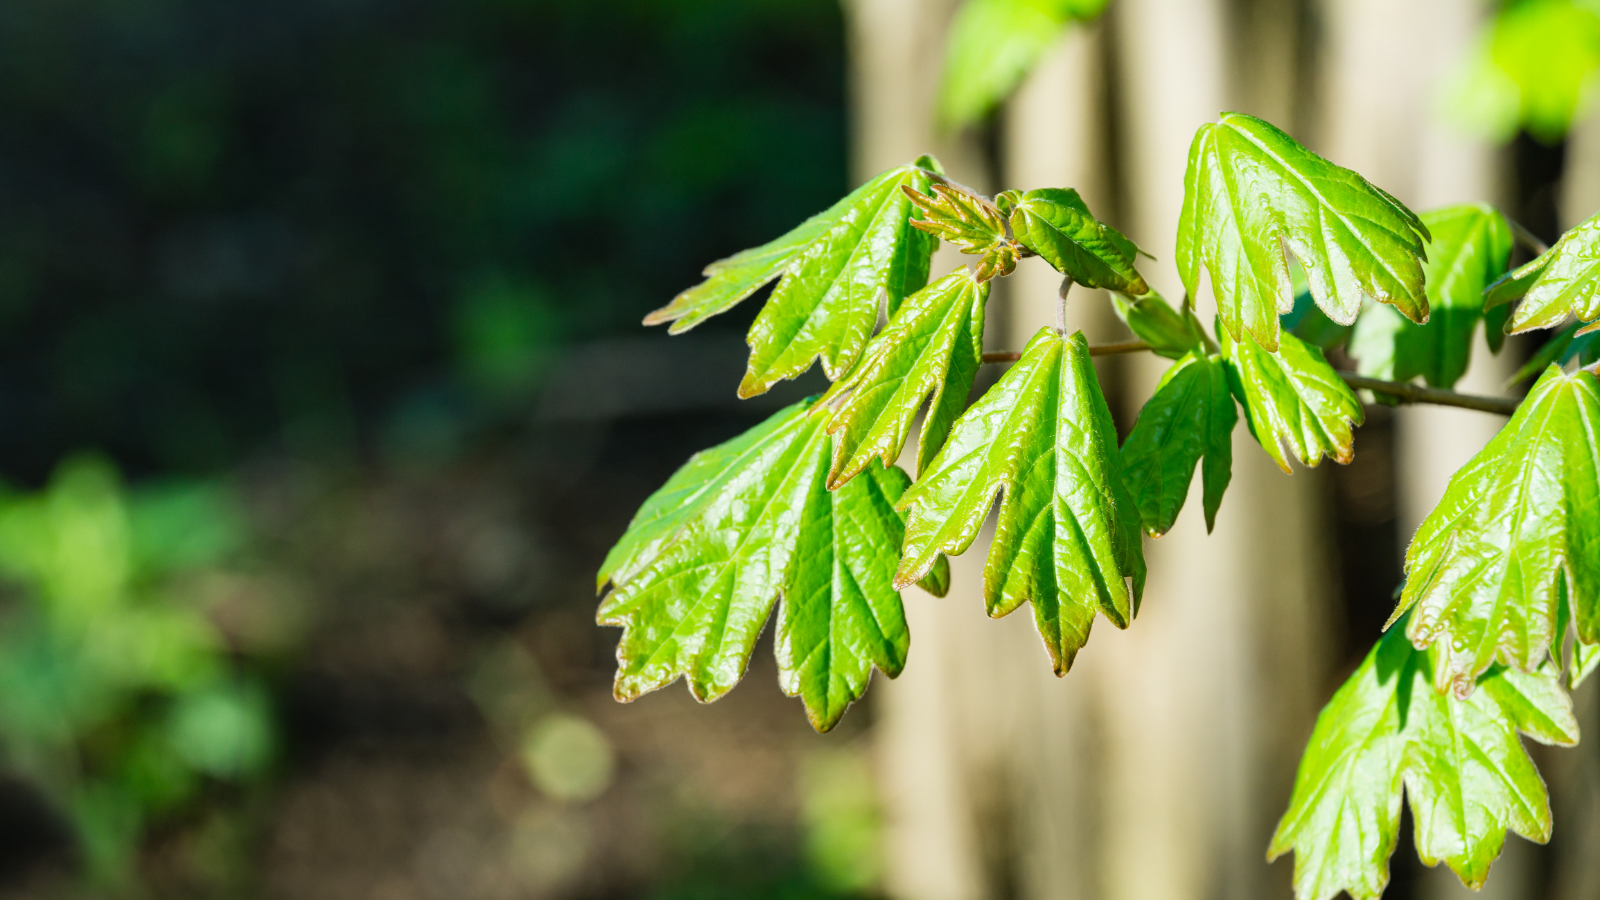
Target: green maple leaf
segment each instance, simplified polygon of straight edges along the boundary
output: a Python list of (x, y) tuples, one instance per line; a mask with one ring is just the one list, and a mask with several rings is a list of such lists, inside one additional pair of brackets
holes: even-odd
[(1180, 313), (1154, 291), (1137, 297), (1113, 291), (1111, 295), (1115, 311), (1119, 317), (1140, 340), (1150, 345), (1151, 352), (1176, 360), (1197, 349), (1215, 349), (1190, 307), (1185, 306)]
[(1507, 271), (1513, 240), (1511, 228), (1502, 213), (1482, 203), (1457, 205), (1423, 213), (1420, 218), (1432, 235), (1424, 268), (1427, 298), (1432, 315), (1425, 324), (1414, 324), (1391, 307), (1369, 302), (1357, 321), (1350, 339), (1350, 353), (1359, 360), (1359, 374), (1388, 380), (1409, 381), (1420, 374), (1432, 386), (1450, 389), (1467, 371), (1477, 324), (1484, 316), (1483, 290)]
[(1415, 607), (1407, 632), (1418, 646), (1437, 645), (1441, 658), (1436, 675), (1441, 690), (1453, 683), (1458, 690), (1470, 690), (1473, 678), (1497, 660), (1525, 671), (1535, 668), (1548, 651), (1557, 628), (1558, 592), (1562, 580), (1574, 598), (1578, 639), (1592, 643), (1600, 640), (1600, 493), (1600, 383), (1584, 371), (1568, 375), (1551, 366), (1498, 436), (1452, 477), (1443, 498), (1418, 529), (1406, 555), (1407, 581), (1394, 619)]
[(1048, 188), (1029, 191), (1018, 198), (1010, 215), (1010, 224), (1016, 239), (1077, 284), (1137, 295), (1149, 293), (1149, 286), (1135, 268), (1136, 255), (1140, 252), (1134, 243), (1114, 228), (1095, 219), (1076, 191), (1071, 189)]
[(1584, 331), (1600, 328), (1600, 256), (1600, 212), (1564, 234), (1552, 248), (1532, 261), (1507, 274), (1490, 286), (1485, 303), (1491, 309), (1521, 298), (1510, 320), (1511, 333), (1558, 326), (1570, 315), (1590, 324)]
[[(801, 696), (814, 727), (832, 729), (848, 705), (864, 693), (874, 665), (892, 677), (903, 668), (909, 641), (900, 597), (891, 584), (905, 525), (895, 508), (910, 480), (899, 468), (875, 468), (834, 492), (825, 484), (831, 450), (826, 411), (809, 400), (788, 407), (747, 433), (695, 456), (646, 502), (602, 566), (598, 581), (613, 583), (596, 616), (601, 624), (623, 627), (614, 692), (624, 702), (685, 676), (693, 696), (705, 703), (724, 695), (741, 679), (755, 642), (780, 598), (776, 643), (781, 687), (791, 696)], [(948, 585), (947, 573), (934, 573)]]
[(836, 440), (828, 484), (833, 488), (855, 477), (878, 458), (892, 466), (903, 448), (913, 420), (926, 399), (931, 398), (919, 441), (917, 473), (924, 471), (948, 435), (953, 422), (964, 408), (981, 361), (985, 306), (990, 287), (964, 266), (909, 297), (867, 349), (863, 363), (830, 390), (829, 397), (847, 395), (828, 428)]
[(1286, 473), (1292, 471), (1283, 448), (1287, 447), (1304, 465), (1316, 466), (1325, 454), (1344, 464), (1353, 457), (1353, 427), (1365, 421), (1362, 404), (1317, 348), (1284, 331), (1276, 354), (1266, 351), (1248, 336), (1237, 342), (1221, 327), (1216, 330), (1232, 391), (1245, 411), (1250, 430), (1263, 448)]
[(1177, 244), (1177, 266), (1191, 301), (1197, 295), (1201, 266), (1210, 272), (1212, 289), (1225, 327), (1236, 340), (1248, 332), (1266, 350), (1278, 349), (1279, 314), (1291, 312), (1295, 293), (1287, 254), (1292, 253), (1304, 269), (1315, 302), (1335, 323), (1352, 324), (1367, 297), (1394, 306), (1416, 323), (1429, 318), (1422, 271), (1427, 226), (1399, 202), (1358, 175), (1322, 159), (1267, 122), (1245, 115), (1226, 112), (1219, 122), (1202, 125), (1191, 144)]
[(782, 277), (751, 327), (747, 340), (752, 350), (747, 371), (738, 391), (741, 398), (760, 394), (782, 379), (797, 377), (819, 358), (829, 379), (835, 381), (852, 367), (877, 323), (880, 305), (886, 301), (891, 314), (903, 298), (926, 284), (929, 262), (937, 241), (911, 226), (914, 208), (900, 187), (926, 188), (941, 170), (936, 160), (926, 157), (883, 173), (778, 239), (707, 266), (706, 280), (645, 317), (647, 326), (671, 322), (670, 334), (679, 334), (729, 309), (775, 278)]
[(1296, 895), (1299, 900), (1328, 900), (1343, 890), (1359, 900), (1380, 896), (1389, 879), (1388, 861), (1397, 841), (1403, 790), (1410, 798), (1418, 856), (1429, 866), (1445, 860), (1468, 887), (1481, 888), (1509, 830), (1541, 843), (1549, 839), (1552, 822), (1544, 783), (1518, 737), (1518, 731), (1546, 744), (1571, 745), (1578, 741), (1578, 725), (1553, 665), (1532, 674), (1497, 668), (1486, 673), (1469, 699), (1435, 692), (1430, 685), (1431, 653), (1414, 649), (1397, 628), (1384, 636), (1321, 712), (1300, 765), (1291, 802), (1271, 842), (1269, 859), (1294, 850)]
[(941, 124), (954, 129), (977, 121), (1014, 90), (1034, 65), (1058, 40), (1064, 28), (1073, 20), (1088, 21), (1099, 15), (1108, 0), (969, 0), (959, 11), (951, 25), (939, 103)]
[(1231, 436), (1238, 417), (1227, 379), (1227, 367), (1219, 357), (1195, 350), (1170, 367), (1142, 411), (1121, 451), (1126, 483), (1139, 508), (1146, 534), (1157, 538), (1171, 529), (1186, 499), (1197, 464), (1204, 458), (1202, 478), (1204, 511), (1208, 532), (1214, 527), (1215, 516), (1231, 476)]
[(1037, 626), (1059, 674), (1064, 674), (1088, 637), (1097, 609), (1118, 627), (1125, 627), (1136, 612), (1145, 577), (1137, 508), (1123, 483), (1115, 429), (1081, 332), (1068, 337), (1046, 327), (1030, 341), (1016, 364), (957, 421), (948, 442), (900, 502), (909, 511), (903, 557), (895, 584), (905, 585), (924, 575), (943, 553), (960, 554), (972, 544), (998, 493), (1004, 494), (984, 573), (984, 596), (989, 615), (1000, 617), (1031, 601)]

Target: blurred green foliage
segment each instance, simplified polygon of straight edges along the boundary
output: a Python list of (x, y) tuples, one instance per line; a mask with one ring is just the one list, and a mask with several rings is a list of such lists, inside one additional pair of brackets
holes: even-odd
[(1475, 51), (1459, 67), (1445, 85), (1445, 108), (1450, 118), (1497, 140), (1508, 140), (1522, 129), (1546, 144), (1559, 143), (1573, 123), (1592, 111), (1600, 81), (1600, 3), (1595, 0), (1507, 0), (1487, 25)]
[[(211, 472), (277, 444), (312, 453), (380, 440), (399, 452), (458, 453), (484, 429), (523, 413), (562, 343), (634, 331), (642, 314), (697, 280), (703, 262), (772, 237), (846, 190), (842, 25), (837, 0), (286, 0), (266, 6), (238, 0), (13, 0), (0, 6), (0, 296), (0, 472), (35, 482), (74, 447), (102, 446), (131, 471)], [(432, 443), (416, 435), (443, 430), (448, 439)]]
[(187, 484), (127, 493), (110, 463), (95, 457), (77, 457), (63, 464), (43, 491), (0, 497), (0, 571), (6, 588), (0, 614), (0, 741), (8, 768), (37, 786), (75, 826), (83, 868), (95, 881), (116, 884), (130, 879), (139, 839), (145, 826), (195, 796), (209, 779), (236, 780), (261, 776), (270, 762), (275, 740), (269, 700), (258, 678), (241, 672), (225, 637), (183, 579), (238, 551), (244, 539), (241, 515), (226, 494), (214, 486)]

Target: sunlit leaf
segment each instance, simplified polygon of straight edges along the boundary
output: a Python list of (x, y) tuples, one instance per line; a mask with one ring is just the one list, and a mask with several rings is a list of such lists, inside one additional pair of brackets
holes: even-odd
[(1571, 314), (1587, 324), (1600, 318), (1600, 212), (1566, 233), (1547, 252), (1503, 277), (1491, 286), (1485, 303), (1491, 308), (1521, 298), (1511, 317), (1509, 330), (1513, 333), (1558, 326)]
[(1210, 283), (1225, 327), (1236, 340), (1248, 333), (1266, 350), (1278, 349), (1279, 314), (1291, 312), (1294, 296), (1288, 253), (1300, 261), (1317, 305), (1335, 322), (1349, 325), (1360, 312), (1364, 296), (1395, 307), (1414, 321), (1427, 321), (1422, 266), (1427, 229), (1413, 212), (1357, 174), (1319, 157), (1267, 122), (1245, 115), (1227, 112), (1218, 123), (1202, 125), (1191, 144), (1177, 243), (1177, 266), (1191, 300), (1197, 295), (1202, 267), (1210, 272)]
[(1019, 198), (1010, 217), (1011, 228), (1018, 241), (1051, 264), (1055, 269), (1078, 284), (1093, 288), (1102, 288), (1134, 295), (1147, 294), (1151, 289), (1134, 267), (1139, 248), (1117, 230), (1095, 219), (1076, 191), (1071, 189), (1048, 188), (1029, 191)]
[(742, 398), (760, 394), (779, 381), (800, 375), (819, 358), (830, 381), (838, 379), (853, 366), (877, 323), (880, 305), (886, 301), (892, 313), (904, 297), (925, 285), (935, 239), (911, 226), (914, 206), (901, 189), (902, 185), (926, 190), (940, 167), (930, 156), (911, 164), (884, 172), (779, 239), (707, 266), (707, 279), (644, 318), (647, 325), (671, 323), (670, 333), (679, 334), (730, 308), (776, 278), (782, 277), (753, 323), (747, 339), (753, 351), (739, 393)]
[(1418, 854), (1429, 866), (1444, 860), (1470, 888), (1481, 887), (1509, 829), (1541, 843), (1551, 836), (1551, 817), (1545, 785), (1517, 735), (1519, 731), (1545, 744), (1573, 745), (1578, 739), (1578, 723), (1552, 666), (1534, 674), (1496, 668), (1479, 679), (1479, 689), (1466, 699), (1435, 692), (1430, 685), (1431, 654), (1412, 647), (1398, 628), (1385, 635), (1320, 714), (1299, 768), (1291, 803), (1274, 836), (1268, 858), (1294, 850), (1296, 895), (1299, 900), (1330, 900), (1342, 890), (1361, 900), (1380, 896), (1389, 880), (1388, 861), (1397, 841), (1403, 792), (1409, 793)]
[(891, 466), (901, 453), (914, 418), (925, 400), (929, 401), (917, 453), (917, 472), (923, 472), (948, 435), (952, 424), (964, 408), (981, 360), (985, 308), (990, 284), (977, 281), (974, 272), (962, 267), (911, 296), (869, 346), (862, 365), (830, 391), (830, 396), (848, 394), (828, 427), (836, 440), (829, 481), (834, 488), (865, 470), (875, 457)]
[(1147, 401), (1121, 451), (1125, 481), (1138, 506), (1146, 534), (1156, 538), (1171, 529), (1187, 497), (1196, 467), (1203, 456), (1203, 506), (1208, 531), (1214, 527), (1216, 513), (1231, 477), (1231, 438), (1238, 416), (1227, 378), (1226, 365), (1217, 356), (1194, 352), (1179, 360), (1166, 372), (1152, 397)]
[(1470, 690), (1473, 678), (1498, 660), (1526, 671), (1537, 667), (1549, 649), (1557, 627), (1558, 583), (1564, 580), (1573, 598), (1579, 640), (1600, 642), (1600, 497), (1600, 383), (1583, 371), (1568, 376), (1553, 366), (1546, 372), (1503, 430), (1451, 479), (1443, 498), (1420, 526), (1406, 555), (1407, 582), (1394, 618), (1415, 607), (1407, 632), (1418, 646), (1437, 645), (1441, 658), (1436, 674), (1440, 689)]
[(875, 467), (833, 492), (825, 488), (831, 448), (825, 409), (808, 400), (785, 409), (748, 433), (695, 456), (644, 507), (603, 566), (600, 578), (614, 584), (600, 606), (598, 622), (625, 628), (617, 653), (616, 697), (628, 701), (684, 676), (695, 698), (709, 702), (730, 691), (743, 674), (755, 642), (780, 598), (776, 643), (781, 685), (790, 696), (801, 696), (814, 727), (827, 731), (864, 691), (874, 665), (893, 677), (904, 667), (908, 638), (900, 598), (891, 584), (905, 526), (895, 507), (910, 479), (898, 469)]
[(1420, 218), (1431, 234), (1424, 271), (1431, 318), (1421, 325), (1409, 321), (1392, 307), (1368, 302), (1350, 336), (1349, 353), (1359, 360), (1359, 374), (1387, 380), (1409, 381), (1420, 375), (1433, 387), (1452, 388), (1468, 368), (1478, 323), (1483, 317), (1483, 290), (1506, 271), (1513, 242), (1510, 225), (1499, 211), (1482, 203), (1457, 205), (1423, 213)]
[(904, 192), (922, 212), (922, 219), (913, 221), (913, 226), (961, 249), (963, 253), (981, 256), (974, 273), (978, 281), (987, 281), (995, 277), (1008, 275), (1014, 270), (1018, 257), (1018, 247), (1006, 232), (1005, 222), (992, 202), (957, 186), (937, 182), (933, 187), (933, 196), (927, 196), (908, 186), (903, 187)]
[(1067, 337), (1047, 327), (1030, 341), (1016, 364), (957, 421), (948, 442), (900, 502), (909, 511), (904, 552), (896, 583), (903, 586), (928, 573), (942, 553), (959, 554), (971, 546), (998, 493), (1004, 495), (984, 571), (984, 597), (989, 614), (999, 618), (1028, 601), (1058, 674), (1064, 674), (1087, 639), (1097, 610), (1119, 627), (1126, 627), (1136, 610), (1145, 576), (1137, 508), (1123, 483), (1116, 432), (1081, 332)]
[(1359, 399), (1327, 362), (1321, 351), (1287, 332), (1281, 335), (1279, 351), (1271, 354), (1248, 337), (1236, 342), (1219, 326), (1218, 335), (1222, 357), (1227, 364), (1230, 386), (1244, 410), (1251, 432), (1266, 451), (1285, 472), (1291, 472), (1285, 448), (1307, 466), (1316, 466), (1325, 455), (1347, 464), (1353, 456), (1353, 427), (1364, 422), (1364, 411)]

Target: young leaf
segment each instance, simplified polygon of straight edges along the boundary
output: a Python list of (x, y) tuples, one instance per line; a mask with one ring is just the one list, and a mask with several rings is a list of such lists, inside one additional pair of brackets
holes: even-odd
[(1225, 113), (1218, 123), (1202, 125), (1191, 144), (1177, 244), (1177, 265), (1190, 298), (1196, 297), (1202, 265), (1210, 272), (1212, 289), (1225, 327), (1236, 340), (1248, 332), (1265, 350), (1278, 350), (1279, 314), (1291, 311), (1294, 295), (1287, 253), (1293, 253), (1305, 271), (1315, 301), (1334, 322), (1350, 325), (1360, 311), (1364, 295), (1394, 306), (1415, 322), (1428, 320), (1422, 268), (1427, 227), (1402, 204), (1355, 173), (1322, 159), (1270, 124), (1243, 114)]
[(923, 472), (947, 437), (952, 423), (963, 410), (981, 361), (985, 306), (990, 286), (964, 266), (909, 297), (881, 333), (869, 344), (863, 364), (829, 390), (830, 397), (850, 392), (827, 428), (836, 441), (828, 485), (833, 489), (858, 475), (877, 457), (888, 467), (898, 458), (917, 412), (931, 395), (919, 442), (917, 473)]
[(924, 575), (942, 553), (959, 554), (971, 546), (999, 491), (1004, 496), (984, 573), (985, 602), (990, 616), (1003, 616), (1029, 601), (1058, 675), (1066, 672), (1088, 636), (1097, 608), (1118, 627), (1125, 627), (1137, 609), (1145, 578), (1137, 508), (1123, 483), (1115, 429), (1081, 332), (1068, 337), (1046, 327), (1030, 341), (1016, 364), (956, 422), (950, 439), (900, 503), (909, 512), (903, 558), (894, 583), (904, 585)]
[(1487, 292), (1485, 305), (1492, 308), (1522, 298), (1510, 320), (1511, 333), (1558, 326), (1569, 314), (1591, 324), (1600, 318), (1600, 212), (1564, 234), (1547, 252), (1496, 281)]
[(1197, 349), (1205, 349), (1209, 343), (1203, 328), (1187, 305), (1181, 313), (1170, 306), (1158, 293), (1152, 291), (1144, 295), (1133, 297), (1117, 292), (1111, 294), (1115, 311), (1119, 317), (1139, 339), (1150, 345), (1153, 353), (1176, 360)]
[(1397, 842), (1402, 791), (1409, 792), (1418, 856), (1429, 866), (1445, 860), (1469, 888), (1481, 887), (1509, 829), (1541, 843), (1551, 834), (1551, 817), (1545, 785), (1518, 738), (1518, 730), (1545, 744), (1572, 745), (1578, 740), (1578, 725), (1552, 665), (1532, 674), (1497, 668), (1479, 679), (1481, 689), (1466, 699), (1434, 692), (1429, 686), (1430, 654), (1409, 646), (1398, 628), (1385, 635), (1322, 711), (1300, 765), (1291, 802), (1272, 840), (1268, 859), (1295, 851), (1295, 893), (1299, 900), (1328, 900), (1343, 890), (1359, 900), (1380, 896), (1389, 879), (1388, 860)]
[(1358, 398), (1327, 362), (1321, 351), (1287, 332), (1281, 335), (1278, 353), (1269, 353), (1248, 336), (1237, 342), (1221, 327), (1216, 330), (1232, 391), (1245, 410), (1247, 423), (1258, 442), (1286, 473), (1291, 472), (1284, 450), (1285, 446), (1305, 465), (1316, 466), (1326, 454), (1341, 463), (1348, 463), (1353, 455), (1353, 427), (1364, 422), (1364, 410)]
[[(1573, 360), (1578, 360), (1579, 367), (1589, 365), (1600, 359), (1600, 333), (1592, 332), (1579, 336), (1582, 322), (1571, 322), (1555, 334), (1505, 383), (1508, 388), (1540, 375), (1552, 364), (1566, 365)], [(1509, 309), (1503, 306), (1499, 310)]]
[(949, 128), (963, 127), (980, 119), (1016, 88), (1028, 71), (1055, 43), (1071, 20), (1089, 21), (1099, 15), (1107, 0), (968, 0), (952, 21), (939, 102), (941, 124)]
[(1551, 366), (1501, 432), (1450, 480), (1444, 497), (1419, 528), (1406, 555), (1407, 583), (1392, 621), (1415, 606), (1407, 635), (1419, 646), (1437, 645), (1441, 658), (1436, 673), (1440, 689), (1470, 690), (1474, 679), (1497, 659), (1524, 671), (1534, 669), (1549, 650), (1556, 629), (1558, 581), (1565, 580), (1575, 601), (1578, 638), (1590, 642), (1600, 641), (1600, 471), (1600, 383), (1583, 371), (1569, 376)]
[(1428, 322), (1420, 325), (1410, 322), (1392, 308), (1369, 302), (1356, 322), (1350, 343), (1350, 354), (1358, 359), (1360, 374), (1388, 380), (1408, 381), (1421, 374), (1432, 387), (1452, 388), (1468, 367), (1477, 324), (1483, 317), (1483, 290), (1506, 271), (1513, 240), (1510, 226), (1502, 214), (1486, 204), (1464, 204), (1422, 213), (1421, 220), (1430, 231), (1429, 256), (1424, 268), (1427, 298), (1431, 312)]
[(1295, 299), (1291, 311), (1280, 316), (1281, 327), (1308, 343), (1326, 352), (1348, 341), (1354, 326), (1336, 323), (1327, 317), (1316, 304), (1302, 274), (1295, 280)]
[(1125, 481), (1138, 506), (1146, 535), (1157, 538), (1172, 528), (1188, 494), (1196, 466), (1204, 456), (1202, 479), (1204, 511), (1208, 532), (1214, 527), (1215, 516), (1231, 476), (1231, 435), (1239, 417), (1228, 384), (1225, 364), (1217, 356), (1193, 351), (1167, 370), (1151, 399), (1147, 401), (1121, 451)]
[(1071, 189), (1048, 188), (1030, 191), (1022, 195), (1010, 216), (1010, 224), (1016, 239), (1077, 284), (1137, 295), (1149, 293), (1150, 287), (1134, 268), (1138, 248), (1117, 230), (1095, 219), (1076, 191)]
[(836, 380), (852, 367), (875, 326), (883, 296), (892, 312), (903, 298), (926, 284), (929, 262), (937, 241), (911, 226), (913, 206), (900, 187), (927, 188), (941, 168), (931, 157), (922, 157), (912, 164), (887, 171), (863, 185), (829, 208), (771, 243), (737, 254), (706, 267), (707, 280), (645, 317), (647, 326), (671, 322), (670, 333), (679, 334), (729, 309), (778, 276), (781, 280), (753, 323), (747, 339), (753, 353), (738, 395), (745, 398), (764, 392), (776, 382), (802, 374), (819, 357), (830, 380)]
[(933, 185), (933, 196), (926, 196), (908, 185), (902, 188), (908, 197), (923, 212), (923, 219), (912, 221), (913, 226), (944, 241), (960, 247), (963, 253), (982, 256), (975, 272), (979, 281), (987, 281), (994, 277), (1008, 275), (1015, 269), (1018, 249), (1006, 233), (1004, 221), (992, 203), (957, 187), (941, 183)]
[(901, 601), (891, 584), (904, 524), (895, 507), (910, 480), (898, 468), (876, 468), (835, 492), (825, 488), (830, 449), (825, 410), (808, 400), (787, 408), (749, 432), (692, 458), (642, 509), (602, 567), (600, 579), (614, 584), (597, 613), (600, 624), (622, 626), (614, 694), (626, 702), (686, 675), (692, 695), (704, 702), (720, 698), (741, 678), (756, 640), (781, 596), (777, 646), (781, 685), (788, 694), (801, 696), (814, 727), (827, 731), (864, 691), (874, 664), (892, 677), (903, 668), (908, 642)]

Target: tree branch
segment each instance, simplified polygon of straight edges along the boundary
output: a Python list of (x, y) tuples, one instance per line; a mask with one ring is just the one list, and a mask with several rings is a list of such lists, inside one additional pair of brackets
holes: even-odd
[(1370, 378), (1347, 372), (1339, 371), (1341, 378), (1353, 388), (1363, 389), (1393, 397), (1404, 403), (1424, 403), (1464, 408), (1508, 416), (1514, 415), (1520, 401), (1515, 398), (1507, 398), (1465, 394), (1413, 384), (1388, 381)]
[[(1519, 399), (1466, 394), (1413, 384), (1370, 378), (1349, 372), (1339, 371), (1340, 377), (1353, 388), (1366, 390), (1392, 397), (1405, 404), (1423, 403), (1468, 409), (1506, 416), (1513, 415), (1520, 403)], [(1151, 349), (1149, 344), (1141, 341), (1090, 345), (1089, 350), (1091, 356), (1100, 356), (1133, 353)], [(997, 351), (982, 354), (982, 362), (987, 364), (1016, 362), (1022, 354), (1014, 351)]]

